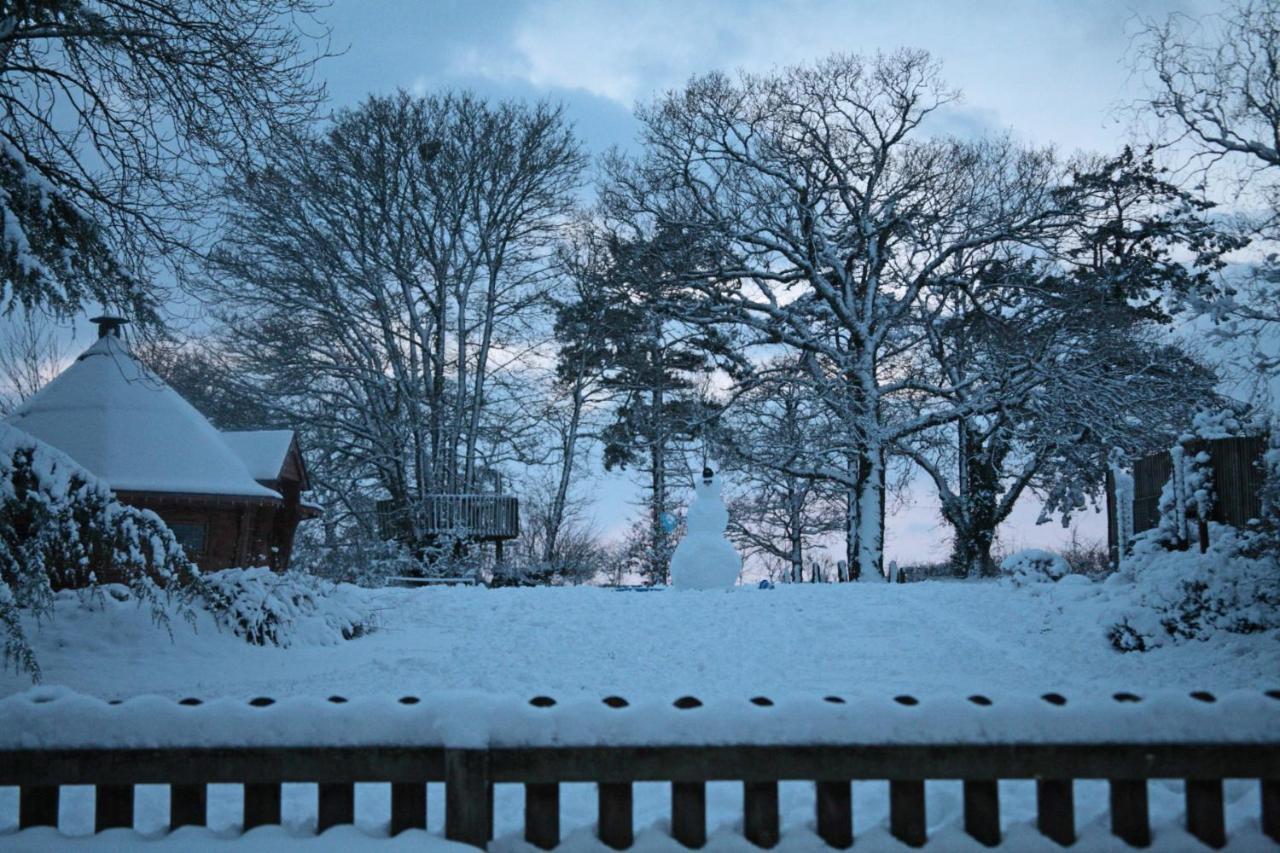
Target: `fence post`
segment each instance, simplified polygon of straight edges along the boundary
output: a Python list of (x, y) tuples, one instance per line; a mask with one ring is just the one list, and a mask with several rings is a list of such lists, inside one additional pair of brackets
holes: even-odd
[(525, 788), (525, 841), (542, 849), (550, 850), (558, 846), (560, 839), (560, 829), (559, 825), (560, 809), (559, 784), (555, 783), (526, 783)]
[(1274, 841), (1280, 843), (1280, 779), (1264, 779), (1260, 781), (1261, 795), (1261, 824), (1263, 832)]
[(391, 785), (391, 814), (390, 835), (394, 836), (408, 829), (427, 829), (427, 787), (425, 783), (417, 782), (398, 782)]
[(134, 787), (130, 785), (97, 785), (95, 791), (95, 833), (114, 828), (131, 828), (133, 824), (134, 810)]
[(482, 749), (445, 749), (446, 802), (446, 839), (485, 848), (493, 835), (492, 789), (489, 752)]
[(818, 836), (829, 846), (838, 849), (845, 849), (853, 845), (851, 781), (845, 780), (835, 781), (821, 780), (816, 782), (816, 820)]
[(207, 825), (207, 787), (201, 783), (192, 785), (170, 785), (170, 830), (188, 825), (201, 826)]
[(775, 780), (766, 782), (744, 782), (744, 834), (747, 840), (759, 847), (770, 848), (776, 845), (780, 838), (778, 807), (778, 784)]
[(673, 782), (671, 792), (672, 801), (671, 814), (672, 837), (683, 846), (695, 849), (700, 848), (706, 844), (706, 791), (704, 782)]
[(1185, 784), (1187, 827), (1188, 832), (1210, 847), (1219, 848), (1225, 845), (1225, 834), (1222, 779), (1187, 779)]
[(630, 782), (622, 783), (598, 783), (598, 837), (602, 843), (615, 849), (626, 849), (634, 843), (632, 786)]
[(966, 833), (983, 845), (993, 847), (999, 845), (1001, 840), (999, 805), (998, 780), (979, 779), (981, 780), (963, 780), (963, 791), (964, 826)]
[(927, 837), (926, 832), (925, 787), (924, 780), (891, 780), (889, 784), (890, 790), (890, 822), (891, 834), (901, 842), (912, 847), (924, 846)]
[(1073, 779), (1036, 779), (1037, 797), (1037, 827), (1044, 836), (1064, 846), (1070, 846), (1075, 840), (1074, 802)]
[(1149, 816), (1147, 780), (1143, 779), (1111, 779), (1110, 784), (1110, 798), (1111, 830), (1114, 835), (1134, 847), (1148, 847), (1151, 840)]
[(350, 783), (320, 783), (318, 787), (317, 804), (317, 832), (322, 833), (328, 828), (338, 825), (354, 824), (354, 785)]
[(57, 827), (58, 820), (60, 789), (55, 785), (50, 786), (41, 785), (37, 786), (21, 786), (19, 797), (19, 829), (41, 826)]
[(247, 830), (263, 825), (277, 825), (281, 823), (281, 787), (279, 783), (246, 783), (243, 787), (243, 829)]

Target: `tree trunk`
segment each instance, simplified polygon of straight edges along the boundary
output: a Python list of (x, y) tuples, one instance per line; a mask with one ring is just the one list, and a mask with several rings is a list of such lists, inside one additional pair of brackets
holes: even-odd
[(568, 491), (572, 478), (576, 449), (576, 443), (580, 426), (582, 409), (584, 404), (583, 383), (580, 377), (574, 382), (571, 415), (562, 444), (562, 454), (561, 467), (557, 489), (548, 518), (546, 540), (544, 544), (544, 562), (550, 565), (555, 557), (559, 534), (563, 521)]
[(883, 531), (885, 476), (885, 458), (883, 449), (878, 440), (872, 437), (859, 451), (858, 472), (853, 491), (857, 513), (857, 517), (853, 532), (853, 544), (854, 560), (850, 564), (851, 577), (872, 576), (883, 576)]

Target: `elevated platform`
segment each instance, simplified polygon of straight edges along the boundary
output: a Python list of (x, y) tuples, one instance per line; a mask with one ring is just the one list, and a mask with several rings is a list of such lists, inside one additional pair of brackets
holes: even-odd
[(409, 506), (393, 501), (379, 501), (376, 505), (379, 530), (384, 537), (404, 540), (411, 539), (415, 530), (414, 519), (415, 513), (417, 518), (416, 530), (419, 536), (428, 537), (454, 536), (471, 541), (503, 541), (516, 538), (519, 534), (519, 501), (515, 496), (496, 494), (434, 494), (423, 496), (415, 505)]

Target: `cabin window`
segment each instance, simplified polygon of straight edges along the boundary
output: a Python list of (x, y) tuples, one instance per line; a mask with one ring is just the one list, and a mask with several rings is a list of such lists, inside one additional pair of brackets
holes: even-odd
[(205, 550), (207, 535), (207, 525), (202, 523), (186, 522), (176, 522), (168, 525), (178, 542), (184, 549), (189, 558), (202, 555)]

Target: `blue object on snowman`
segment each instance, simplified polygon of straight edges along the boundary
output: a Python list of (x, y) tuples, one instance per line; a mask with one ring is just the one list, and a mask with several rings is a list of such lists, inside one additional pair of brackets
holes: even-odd
[(774, 589), (774, 584), (768, 579), (763, 579), (758, 583), (758, 588), (763, 590), (766, 589)]
[(665, 532), (670, 533), (674, 531), (678, 525), (678, 521), (674, 515), (667, 512), (662, 512), (659, 517), (659, 522), (662, 528)]

